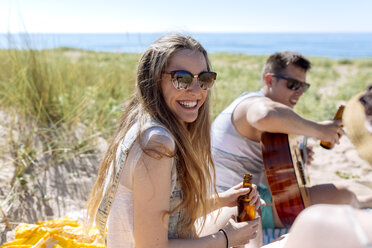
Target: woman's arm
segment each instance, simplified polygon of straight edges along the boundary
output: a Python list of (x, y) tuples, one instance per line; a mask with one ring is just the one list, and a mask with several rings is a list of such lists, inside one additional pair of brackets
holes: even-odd
[(171, 184), (171, 172), (173, 164), (173, 159), (165, 156), (159, 159), (151, 157), (145, 153), (143, 153), (134, 172), (133, 183), (134, 223), (134, 234), (136, 245), (136, 247), (167, 247), (168, 237), (168, 224), (169, 216), (164, 214), (169, 210), (170, 206)]
[[(226, 240), (223, 232), (218, 232), (201, 238), (191, 239), (182, 239), (168, 240), (168, 225), (169, 217), (163, 214), (170, 209), (171, 181), (171, 173), (174, 159), (166, 156), (159, 158), (155, 158), (143, 152), (133, 174), (133, 187), (134, 221), (134, 237), (137, 248), (158, 247), (166, 248), (177, 247), (193, 247), (201, 247), (226, 248)], [(256, 235), (258, 224), (257, 220), (250, 222), (237, 223), (231, 218), (228, 223), (221, 226), (225, 231), (228, 236), (230, 245), (240, 245), (246, 243)]]
[(133, 188), (134, 204), (134, 235), (136, 247), (140, 248), (144, 247), (168, 247), (207, 247), (222, 248), (226, 247), (226, 243), (224, 234), (220, 232), (202, 238), (186, 240), (187, 239), (168, 240), (168, 216), (164, 215), (169, 209), (170, 205), (171, 183), (171, 173), (173, 162), (173, 158), (164, 157), (160, 159), (152, 158), (143, 152), (140, 162), (136, 168), (134, 174), (134, 184)]

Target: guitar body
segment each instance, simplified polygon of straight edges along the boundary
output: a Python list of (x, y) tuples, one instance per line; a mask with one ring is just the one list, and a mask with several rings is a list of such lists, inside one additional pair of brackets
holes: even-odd
[(286, 227), (290, 227), (299, 213), (310, 204), (309, 194), (307, 188), (309, 180), (305, 173), (305, 170), (302, 155), (299, 149), (300, 141), (291, 136), (289, 139), (287, 134), (275, 133), (271, 133), (263, 132), (261, 139), (261, 147), (264, 166), (266, 175), (274, 204), (279, 217), (282, 223)]

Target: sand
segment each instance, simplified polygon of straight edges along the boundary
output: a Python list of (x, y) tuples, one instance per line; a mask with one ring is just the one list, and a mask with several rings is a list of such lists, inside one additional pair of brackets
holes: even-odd
[[(0, 110), (0, 202), (0, 207), (7, 216), (6, 220), (10, 224), (10, 228), (7, 228), (3, 221), (0, 225), (0, 245), (14, 238), (14, 229), (20, 222), (31, 223), (35, 223), (39, 220), (49, 220), (69, 216), (81, 219), (89, 196), (96, 177), (99, 164), (104, 152), (107, 148), (107, 142), (101, 138), (97, 138), (96, 145), (97, 151), (91, 154), (87, 153), (59, 162), (51, 163), (52, 160), (48, 154), (41, 156), (39, 151), (35, 160), (23, 174), (26, 183), (21, 185), (20, 180), (14, 177), (16, 171), (12, 158), (11, 139), (19, 139), (21, 134), (26, 135), (25, 131), (13, 122), (11, 116)], [(38, 137), (34, 137), (32, 142), (39, 142)], [(0, 219), (4, 218), (0, 210)], [(20, 146), (19, 151), (21, 152), (23, 148)], [(15, 181), (14, 185), (11, 180)]]
[(343, 136), (340, 140), (340, 144), (336, 145), (332, 150), (327, 150), (319, 146), (317, 141), (311, 140), (308, 143), (314, 145), (314, 160), (310, 166), (308, 166), (308, 170), (311, 185), (326, 183), (333, 183), (339, 185), (345, 186), (359, 196), (372, 195), (372, 166), (368, 163), (359, 157), (356, 149), (347, 137), (348, 136)]

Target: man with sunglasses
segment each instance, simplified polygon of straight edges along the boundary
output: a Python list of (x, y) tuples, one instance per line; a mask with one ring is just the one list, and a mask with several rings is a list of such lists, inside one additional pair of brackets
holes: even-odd
[[(260, 197), (265, 200), (268, 206), (262, 206), (262, 224), (264, 229), (282, 228), (283, 226), (278, 217), (275, 209), (271, 207), (271, 197), (264, 169), (260, 144), (262, 132), (295, 134), (314, 138), (334, 143), (339, 143), (339, 139), (343, 134), (342, 121), (338, 120), (316, 122), (306, 119), (295, 113), (293, 109), (303, 94), (311, 86), (306, 81), (306, 73), (311, 67), (310, 61), (300, 54), (295, 52), (285, 51), (271, 55), (264, 66), (262, 74), (262, 89), (258, 92), (244, 93), (237, 98), (224, 110), (217, 116), (212, 125), (211, 131), (212, 135), (212, 151), (216, 169), (216, 183), (218, 191), (223, 191), (241, 182), (244, 174), (248, 172), (253, 175), (253, 183), (259, 186)], [(355, 208), (364, 205), (360, 203), (353, 192), (330, 184), (313, 186), (309, 189), (311, 204), (321, 203), (342, 204), (349, 204), (354, 203)], [(275, 238), (285, 233), (288, 229), (276, 229), (278, 230), (263, 233), (272, 233), (271, 238)], [(308, 163), (311, 162), (313, 153), (310, 147), (309, 152)], [(271, 241), (269, 236), (263, 243)]]

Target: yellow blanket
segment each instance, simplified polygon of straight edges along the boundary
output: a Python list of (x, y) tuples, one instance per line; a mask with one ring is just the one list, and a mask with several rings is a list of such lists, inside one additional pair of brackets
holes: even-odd
[(18, 225), (15, 231), (15, 240), (2, 245), (1, 248), (79, 248), (104, 248), (103, 241), (97, 229), (93, 228), (87, 235), (78, 221), (67, 218), (58, 219), (49, 221), (40, 221), (35, 224), (30, 224), (22, 223)]

